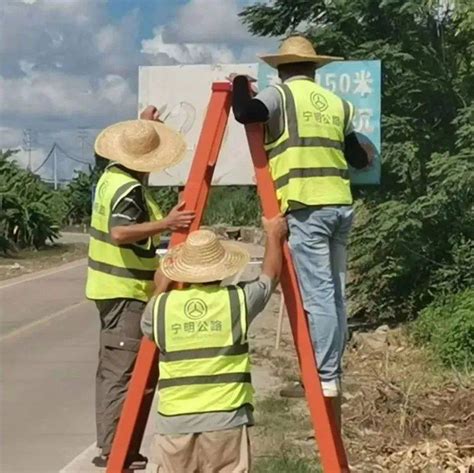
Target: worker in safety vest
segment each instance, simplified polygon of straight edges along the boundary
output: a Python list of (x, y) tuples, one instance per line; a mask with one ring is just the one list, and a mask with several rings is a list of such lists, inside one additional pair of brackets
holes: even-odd
[[(247, 76), (232, 74), (230, 78), (233, 82), (233, 111), (236, 119), (242, 123), (265, 122), (265, 147), (281, 210), (286, 215), (289, 228), (289, 242), (308, 319), (324, 395), (329, 398), (340, 426), (341, 376), (341, 361), (346, 341), (347, 328), (345, 302), (346, 246), (353, 219), (353, 213), (348, 164), (359, 169), (368, 166), (370, 160), (365, 148), (361, 146), (352, 126), (354, 110), (350, 103), (314, 82), (316, 68), (340, 58), (318, 55), (310, 42), (301, 36), (295, 36), (284, 40), (278, 54), (262, 56), (262, 60), (278, 70), (281, 84), (268, 87), (252, 98), (249, 92)], [(303, 387), (299, 384), (281, 392), (283, 396), (299, 397), (304, 395)]]
[[(156, 282), (157, 292), (146, 308), (142, 321), (142, 333), (157, 344), (159, 350), (158, 415), (154, 454), (159, 473), (195, 472), (244, 473), (250, 469), (250, 451), (247, 427), (253, 424), (253, 393), (247, 336), (250, 324), (266, 305), (278, 280), (282, 264), (282, 245), (287, 233), (286, 222), (282, 215), (270, 220), (264, 220), (267, 241), (261, 276), (256, 281), (222, 287), (221, 281), (238, 273), (249, 261), (249, 254), (236, 243), (221, 242), (211, 230), (199, 230), (191, 233), (185, 243), (171, 249), (164, 258)], [(170, 281), (191, 284), (184, 289), (169, 290)]]
[[(141, 338), (140, 321), (143, 311), (154, 290), (154, 274), (158, 266), (156, 251), (160, 234), (165, 231), (189, 227), (195, 213), (181, 210), (180, 203), (165, 218), (146, 185), (149, 173), (159, 171), (177, 164), (184, 157), (185, 143), (180, 135), (156, 120), (156, 108), (148, 107), (142, 114), (140, 119), (114, 124), (101, 132), (95, 142), (95, 154), (110, 161), (96, 187), (91, 223), (86, 296), (95, 302), (100, 316), (100, 343), (99, 360), (96, 378), (96, 407), (97, 445), (102, 451), (92, 461), (98, 467), (106, 467), (116, 428), (135, 361)], [(139, 446), (134, 446), (127, 462), (128, 469), (145, 469), (147, 459), (138, 453)]]

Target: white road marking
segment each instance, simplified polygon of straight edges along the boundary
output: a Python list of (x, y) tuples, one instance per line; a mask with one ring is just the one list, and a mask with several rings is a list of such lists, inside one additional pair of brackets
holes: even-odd
[(0, 290), (4, 289), (20, 284), (28, 282), (48, 276), (54, 274), (85, 265), (87, 263), (87, 259), (83, 258), (83, 259), (69, 263), (50, 269), (36, 272), (28, 276), (20, 276), (12, 280), (8, 280), (3, 283), (0, 283)]
[(0, 342), (14, 338), (19, 335), (25, 332), (42, 325), (47, 323), (62, 316), (71, 310), (75, 309), (89, 303), (88, 299), (83, 301), (79, 302), (48, 315), (38, 320), (34, 321), (8, 333), (0, 337)]
[(98, 451), (95, 443), (93, 443), (59, 471), (59, 473), (87, 473), (92, 472), (96, 473), (100, 471), (106, 471), (104, 470), (100, 470), (94, 466), (91, 462), (92, 458), (96, 455)]

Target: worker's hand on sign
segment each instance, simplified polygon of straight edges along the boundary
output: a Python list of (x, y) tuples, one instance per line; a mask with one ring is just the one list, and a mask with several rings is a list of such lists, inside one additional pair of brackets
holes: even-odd
[(288, 228), (286, 220), (282, 214), (278, 214), (278, 215), (270, 219), (263, 217), (262, 222), (264, 229), (268, 236), (268, 237), (272, 237), (282, 241), (287, 238), (288, 232)]
[(195, 217), (195, 212), (188, 210), (184, 210), (185, 202), (179, 202), (169, 213), (165, 219), (166, 225), (169, 230), (174, 231), (180, 229), (184, 229), (188, 228), (191, 224)]
[(249, 75), (236, 73), (231, 73), (230, 75), (225, 78), (232, 83), (237, 76), (242, 76), (246, 78), (249, 84), (251, 89), (255, 94), (258, 92), (256, 84), (257, 80)]
[(159, 113), (158, 109), (154, 106), (153, 105), (149, 105), (142, 111), (140, 115), (140, 119), (145, 120), (161, 121), (159, 118)]
[(257, 82), (257, 80), (249, 75), (237, 73), (231, 73), (230, 75), (225, 78), (231, 82), (238, 76), (242, 76), (246, 77), (248, 81), (252, 83)]

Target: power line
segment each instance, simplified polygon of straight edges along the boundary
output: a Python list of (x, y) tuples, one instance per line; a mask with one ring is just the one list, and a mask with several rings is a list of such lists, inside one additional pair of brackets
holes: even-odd
[(44, 160), (40, 165), (40, 166), (33, 171), (31, 172), (34, 174), (36, 174), (47, 162), (50, 158), (56, 146), (56, 143), (54, 143), (51, 149), (48, 154)]
[(57, 147), (65, 156), (67, 158), (73, 161), (80, 163), (81, 164), (90, 165), (93, 163), (90, 161), (86, 161), (82, 160), (76, 156), (72, 155), (68, 152), (63, 149), (61, 145), (57, 145)]

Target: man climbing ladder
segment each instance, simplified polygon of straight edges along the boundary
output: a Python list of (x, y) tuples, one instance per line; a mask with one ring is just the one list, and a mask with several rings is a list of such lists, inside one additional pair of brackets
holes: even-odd
[[(352, 199), (348, 169), (348, 163), (357, 168), (363, 168), (370, 163), (352, 128), (353, 108), (351, 104), (316, 84), (314, 80), (316, 68), (340, 58), (317, 55), (309, 40), (296, 35), (282, 42), (279, 54), (261, 56), (262, 60), (278, 70), (282, 85), (268, 87), (252, 99), (249, 92), (248, 77), (233, 75), (233, 111), (236, 119), (243, 124), (265, 122), (265, 148), (281, 211), (286, 214), (290, 233), (289, 242), (308, 319), (324, 395), (331, 402), (339, 427), (341, 423), (341, 362), (346, 340), (347, 329), (345, 303), (346, 246), (353, 218)], [(300, 385), (281, 394), (295, 397), (304, 397), (304, 388)]]

